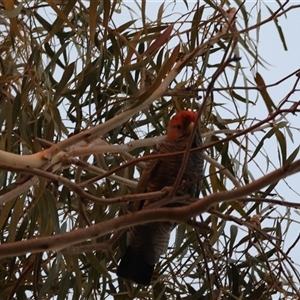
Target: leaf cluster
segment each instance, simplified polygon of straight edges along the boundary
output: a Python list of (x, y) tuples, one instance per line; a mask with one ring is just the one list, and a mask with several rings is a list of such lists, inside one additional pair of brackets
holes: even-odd
[[(156, 11), (147, 1), (137, 1), (131, 6), (125, 1), (108, 0), (100, 1), (4, 1), (0, 5), (0, 87), (0, 151), (0, 243), (5, 244), (62, 234), (126, 215), (126, 197), (133, 195), (144, 161), (135, 159), (148, 154), (164, 133), (169, 119), (177, 110), (188, 109), (199, 112), (207, 167), (200, 197), (245, 186), (272, 170), (289, 165), (298, 157), (299, 145), (293, 146), (300, 130), (292, 125), (299, 110), (299, 102), (291, 97), (298, 89), (299, 73), (297, 69), (277, 82), (269, 84), (259, 70), (267, 65), (259, 50), (260, 29), (266, 24), (273, 22), (284, 49), (289, 49), (279, 22), (281, 18), (300, 7), (276, 1), (278, 7), (274, 11), (262, 1), (248, 5), (238, 0), (231, 4), (227, 1), (161, 2)], [(126, 247), (126, 236), (118, 231), (62, 249), (2, 258), (0, 262), (0, 298), (35, 299), (250, 299), (296, 299), (299, 295), (300, 274), (292, 259), (299, 237), (290, 233), (300, 229), (293, 210), (284, 203), (283, 186), (298, 196), (293, 187), (275, 180), (263, 190), (258, 190), (237, 201), (220, 203), (187, 224), (180, 224), (174, 232), (167, 252), (156, 267), (151, 287), (137, 286), (116, 277), (116, 265)], [(293, 84), (282, 99), (274, 99), (270, 93), (271, 88), (280, 88), (289, 79)], [(31, 154), (39, 154), (39, 173), (34, 168)], [(13, 155), (4, 156), (4, 152), (19, 155), (22, 165), (15, 162)], [(267, 201), (275, 200), (284, 204), (281, 209)], [(257, 18), (253, 24), (251, 16), (253, 10), (257, 10)], [(268, 16), (261, 16), (267, 10)]]

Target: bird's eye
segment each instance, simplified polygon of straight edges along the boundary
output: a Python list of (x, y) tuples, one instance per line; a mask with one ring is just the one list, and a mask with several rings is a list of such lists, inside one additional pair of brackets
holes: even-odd
[(177, 124), (179, 125), (176, 125), (177, 130), (178, 129), (181, 129), (181, 125)]

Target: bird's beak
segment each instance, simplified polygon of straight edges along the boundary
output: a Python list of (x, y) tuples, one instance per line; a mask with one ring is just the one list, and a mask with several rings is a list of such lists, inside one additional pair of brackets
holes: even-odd
[(196, 123), (192, 122), (190, 123), (188, 128), (189, 132), (193, 132), (192, 131), (194, 128), (195, 124)]

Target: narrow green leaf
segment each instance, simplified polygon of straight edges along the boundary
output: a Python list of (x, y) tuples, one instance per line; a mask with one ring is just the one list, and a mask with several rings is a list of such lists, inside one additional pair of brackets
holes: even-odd
[(259, 73), (256, 73), (255, 79), (254, 77), (256, 83), (259, 88), (260, 93), (262, 96), (264, 100), (267, 107), (269, 113), (271, 114), (276, 108), (276, 107), (268, 93), (266, 87), (266, 85), (262, 77)]
[[(287, 51), (288, 51), (287, 45), (285, 39), (284, 34), (277, 18), (273, 18), (274, 23), (276, 27), (280, 38), (283, 45), (284, 50)], [(266, 4), (266, 6), (270, 13), (270, 15), (274, 15), (274, 13)]]
[(277, 247), (281, 247), (282, 241), (282, 232), (280, 222), (277, 221), (276, 224), (276, 236), (277, 238), (276, 243)]
[(4, 224), (6, 224), (9, 217), (13, 211), (13, 208), (15, 204), (15, 202), (14, 200), (10, 200), (12, 201), (8, 201), (2, 208), (1, 206), (0, 215), (0, 231), (3, 232), (4, 230), (4, 226), (7, 226)]
[(111, 278), (111, 276), (108, 272), (106, 268), (100, 263), (98, 259), (94, 254), (94, 253), (89, 252), (85, 254), (87, 255), (86, 256), (89, 261), (94, 268), (98, 270), (99, 273), (108, 278)]
[(57, 300), (64, 300), (68, 298), (69, 290), (72, 286), (73, 285), (72, 280), (73, 282), (72, 273), (68, 272), (64, 272), (66, 273), (63, 273), (62, 279), (61, 279), (59, 287), (60, 287), (59, 290)]
[(65, 42), (60, 49), (55, 53), (52, 51), (49, 50), (51, 49), (47, 46), (47, 42), (45, 45), (46, 50), (49, 55), (51, 58), (51, 60), (47, 66), (44, 71), (47, 74), (52, 69), (54, 69), (56, 64), (65, 69), (65, 67), (61, 61), (59, 60), (59, 56), (64, 52), (68, 45), (68, 42)]
[(179, 225), (177, 228), (176, 232), (175, 247), (175, 251), (178, 251), (180, 248), (185, 238), (186, 228), (187, 227), (183, 225)]
[(64, 6), (62, 10), (57, 7), (53, 0), (45, 0), (57, 14), (57, 18), (56, 19), (53, 23), (51, 30), (45, 40), (44, 43), (46, 43), (55, 35), (60, 31), (67, 25), (75, 32), (76, 30), (74, 26), (68, 18), (68, 16), (71, 11), (74, 7), (77, 1), (78, 0), (68, 1), (67, 1), (65, 6)]
[(60, 271), (58, 263), (56, 259), (52, 261), (51, 268), (47, 275), (46, 279), (39, 291), (38, 298), (39, 299), (44, 299), (44, 297), (48, 291), (51, 291), (51, 287), (52, 285), (55, 281), (57, 277), (59, 271)]
[(160, 26), (163, 19), (163, 15), (164, 9), (165, 6), (164, 5), (165, 3), (163, 2), (160, 6), (158, 10), (157, 17), (157, 25)]
[(67, 84), (69, 80), (73, 74), (75, 66), (75, 64), (74, 62), (66, 66), (66, 67), (62, 76), (56, 87), (56, 89), (55, 96), (58, 97), (64, 89), (66, 89)]
[[(286, 139), (283, 134), (280, 130), (277, 130), (275, 133), (276, 136), (280, 147), (281, 153), (281, 163), (282, 165), (285, 164), (287, 152), (287, 148)], [(284, 122), (285, 124), (287, 123), (285, 122)]]
[(280, 128), (284, 127), (286, 123), (284, 122), (280, 122), (282, 123), (279, 123), (274, 127), (266, 134), (265, 135), (260, 141), (256, 147), (255, 151), (254, 152), (249, 161), (250, 161), (255, 157), (262, 147), (264, 143), (265, 140), (270, 138), (272, 135), (276, 134), (276, 133)]
[(190, 46), (190, 50), (194, 50), (197, 45), (198, 47), (199, 43), (199, 25), (202, 19), (203, 14), (204, 10), (204, 5), (201, 6), (195, 10), (192, 21), (192, 27), (190, 33), (190, 43), (189, 41)]
[(230, 228), (230, 236), (229, 251), (231, 256), (233, 252), (233, 246), (235, 242), (237, 235), (238, 231), (238, 227), (235, 225), (231, 225)]
[(298, 155), (300, 148), (300, 146), (298, 146), (287, 159), (285, 163), (288, 164), (292, 163)]
[(244, 103), (249, 103), (255, 105), (255, 103), (250, 100), (245, 98), (238, 94), (233, 90), (231, 90), (230, 93), (234, 98)]

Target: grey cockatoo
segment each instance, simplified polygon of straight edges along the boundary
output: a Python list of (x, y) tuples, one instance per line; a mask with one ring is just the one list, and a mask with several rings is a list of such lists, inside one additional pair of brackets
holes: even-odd
[[(170, 234), (175, 225), (173, 222), (155, 222), (132, 227), (129, 231), (128, 246), (117, 269), (117, 276), (128, 279), (140, 284), (146, 285), (150, 284), (152, 275), (155, 265), (159, 260), (160, 256), (166, 252), (168, 246)], [(196, 126), (196, 130), (191, 148), (195, 148), (201, 146), (202, 142), (198, 124), (196, 124), (197, 116), (194, 112), (184, 110), (178, 113), (170, 120), (167, 130), (167, 136), (165, 140), (154, 149), (153, 154), (159, 154), (177, 152), (186, 150), (188, 141), (194, 126)], [(182, 162), (183, 155), (172, 156), (149, 160), (142, 174), (138, 184), (136, 192), (138, 193), (159, 191), (166, 187), (172, 187), (174, 184), (180, 169)], [(175, 196), (190, 195), (190, 201), (199, 197), (203, 175), (203, 161), (202, 150), (190, 152), (181, 181), (177, 190)], [(145, 209), (152, 203), (161, 199), (153, 199), (136, 202), (134, 202), (132, 211)], [(176, 206), (175, 202), (168, 206)]]

